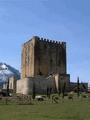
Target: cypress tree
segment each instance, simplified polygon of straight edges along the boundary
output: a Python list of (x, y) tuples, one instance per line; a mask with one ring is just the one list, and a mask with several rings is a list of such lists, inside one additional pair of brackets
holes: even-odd
[(65, 81), (63, 85), (62, 92), (63, 96), (62, 97), (64, 98), (66, 86), (66, 82)]
[(35, 81), (33, 79), (33, 89), (32, 94), (32, 98), (35, 99), (35, 93), (36, 95), (35, 90)]
[(80, 88), (79, 77), (77, 79), (77, 95), (79, 99), (80, 93)]

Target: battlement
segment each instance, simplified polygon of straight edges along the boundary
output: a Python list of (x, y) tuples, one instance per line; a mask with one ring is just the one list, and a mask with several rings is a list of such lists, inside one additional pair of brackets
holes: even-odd
[(44, 38), (41, 37), (41, 38), (37, 36), (34, 36), (32, 39), (38, 40), (44, 42), (53, 44), (62, 45), (66, 45), (66, 42), (53, 40), (48, 39)]
[(33, 36), (32, 39), (31, 39), (23, 44), (25, 45), (32, 41), (33, 40), (42, 41), (40, 42), (46, 43), (58, 45), (62, 45), (66, 46), (66, 42), (53, 40), (48, 39), (44, 38), (41, 37), (41, 38), (37, 36)]
[(44, 38), (41, 38), (37, 36), (33, 36), (33, 38), (31, 39), (39, 40), (43, 42), (45, 42), (53, 44), (65, 45), (66, 43), (67, 42), (53, 40), (48, 39)]

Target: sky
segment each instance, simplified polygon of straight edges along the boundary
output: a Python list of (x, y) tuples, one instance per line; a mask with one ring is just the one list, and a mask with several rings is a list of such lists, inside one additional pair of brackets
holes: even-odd
[(0, 62), (4, 62), (16, 68), (17, 69), (21, 70), (21, 56), (22, 44), (27, 41), (34, 36), (38, 36), (50, 39), (52, 40), (63, 41), (67, 42), (67, 73), (69, 73), (71, 77), (71, 81), (77, 81), (77, 78), (79, 75), (80, 81), (85, 82), (89, 82), (90, 84), (90, 75), (89, 77), (90, 71), (90, 0), (0, 0)]

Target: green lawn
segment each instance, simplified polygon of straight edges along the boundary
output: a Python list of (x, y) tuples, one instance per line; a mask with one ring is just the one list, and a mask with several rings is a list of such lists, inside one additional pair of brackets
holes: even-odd
[(44, 102), (44, 104), (42, 103), (34, 105), (13, 105), (15, 104), (9, 105), (1, 104), (0, 107), (0, 120), (90, 120), (90, 101), (88, 100), (78, 100), (76, 101), (66, 100), (63, 102), (61, 102), (57, 104), (52, 103), (48, 104), (50, 103), (45, 104)]

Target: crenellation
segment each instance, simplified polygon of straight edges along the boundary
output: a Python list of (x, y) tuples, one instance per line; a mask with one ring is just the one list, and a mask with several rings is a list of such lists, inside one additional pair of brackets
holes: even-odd
[(37, 36), (33, 36), (32, 39), (39, 40), (41, 39)]
[(30, 38), (30, 40), (24, 43), (24, 45), (25, 45), (31, 42), (32, 40), (32, 39), (37, 40), (44, 42), (46, 42), (50, 44), (53, 44), (51, 43), (55, 44), (62, 45), (66, 46), (66, 42), (57, 41), (44, 38), (41, 37), (41, 38), (37, 36), (33, 36), (31, 40)]
[(61, 44), (60, 40), (58, 43), (59, 44)]
[(43, 41), (43, 38), (39, 39), (42, 41)]
[(59, 44), (57, 43), (59, 42), (55, 41), (56, 44)]
[(66, 42), (62, 42), (62, 45), (65, 49), (66, 47)]
[(61, 45), (66, 44), (66, 42), (61, 41)]
[(59, 42), (57, 41), (58, 46), (59, 44)]
[(46, 39), (42, 40), (45, 42), (46, 42)]
[(47, 44), (49, 41), (49, 39), (46, 39)]
[(52, 40), (50, 40), (50, 43), (52, 43)]

